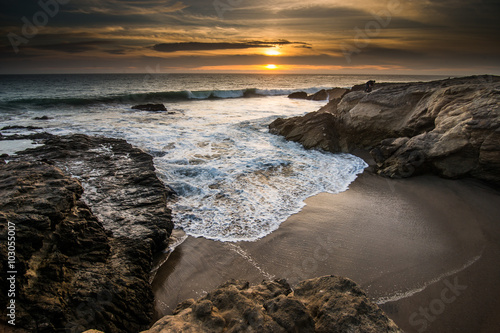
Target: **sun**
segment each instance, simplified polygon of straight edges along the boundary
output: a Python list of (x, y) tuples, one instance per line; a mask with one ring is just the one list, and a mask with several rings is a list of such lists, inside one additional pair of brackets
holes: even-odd
[(278, 68), (279, 67), (273, 64), (269, 64), (265, 66), (265, 68), (270, 70), (274, 70)]

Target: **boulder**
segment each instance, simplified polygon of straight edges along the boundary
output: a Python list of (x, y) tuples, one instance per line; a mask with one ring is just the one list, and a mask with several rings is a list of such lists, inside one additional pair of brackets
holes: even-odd
[(328, 92), (324, 89), (321, 90), (313, 94), (308, 96), (307, 99), (310, 100), (319, 101), (323, 101), (329, 99), (329, 97)]
[(300, 91), (302, 92), (294, 92), (288, 95), (288, 98), (295, 99), (307, 99), (308, 95), (306, 92)]
[[(381, 175), (398, 178), (426, 172), (431, 172), (447, 178), (457, 178), (471, 176), (500, 185), (500, 143), (499, 139), (500, 123), (500, 77), (492, 76), (476, 76), (428, 82), (379, 84), (369, 95), (360, 89), (354, 89), (343, 96), (341, 100), (332, 100), (327, 105), (311, 115), (277, 120), (270, 125), (270, 131), (291, 140), (303, 143), (307, 148), (317, 148), (333, 152), (351, 152), (358, 149), (369, 149), (377, 163), (377, 172)], [(326, 118), (325, 113), (332, 115)]]
[(165, 104), (140, 104), (142, 105), (137, 105), (130, 107), (133, 109), (144, 111), (167, 111), (167, 108), (163, 105)]
[(370, 301), (362, 290), (351, 280), (335, 276), (325, 276), (300, 282), (293, 291), (285, 280), (263, 281), (260, 285), (250, 286), (248, 282), (232, 280), (227, 282), (196, 301), (192, 299), (180, 303), (171, 315), (166, 316), (157, 321), (146, 333), (186, 332), (263, 332), (316, 332), (320, 333), (339, 332), (402, 332), (383, 312), (378, 306)]

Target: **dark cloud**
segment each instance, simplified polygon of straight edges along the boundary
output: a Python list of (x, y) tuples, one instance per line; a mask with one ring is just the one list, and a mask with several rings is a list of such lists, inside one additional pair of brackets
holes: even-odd
[(240, 42), (222, 42), (218, 43), (198, 42), (169, 43), (155, 44), (152, 48), (157, 51), (162, 52), (193, 51), (208, 50), (225, 50), (238, 49), (261, 48), (289, 45), (299, 45), (302, 47), (311, 47), (307, 43), (299, 42), (292, 42), (284, 40), (280, 40), (278, 41), (262, 41)]
[(33, 49), (46, 50), (61, 52), (73, 54), (78, 53), (89, 51), (99, 50), (101, 46), (110, 44), (110, 41), (100, 40), (95, 41), (75, 42), (58, 43), (56, 44), (36, 45), (30, 45), (29, 47)]

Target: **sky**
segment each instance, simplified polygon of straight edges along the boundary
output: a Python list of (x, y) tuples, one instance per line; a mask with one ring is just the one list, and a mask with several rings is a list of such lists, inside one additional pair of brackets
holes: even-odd
[(500, 74), (500, 1), (496, 0), (342, 0), (142, 0), (0, 0), (0, 74), (27, 73), (278, 73), (387, 74), (436, 74), (443, 75)]

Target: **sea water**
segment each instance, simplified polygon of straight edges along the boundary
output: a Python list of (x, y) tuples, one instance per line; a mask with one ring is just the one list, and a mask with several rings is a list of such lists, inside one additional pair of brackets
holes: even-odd
[[(21, 128), (3, 129), (0, 133), (7, 135), (37, 131), (44, 131), (58, 135), (79, 133), (124, 139), (152, 155), (159, 178), (176, 191), (178, 197), (169, 204), (173, 212), (175, 226), (192, 236), (224, 241), (251, 241), (261, 238), (277, 229), (282, 222), (302, 208), (307, 197), (323, 192), (337, 193), (346, 190), (349, 185), (366, 166), (364, 160), (348, 154), (335, 154), (314, 150), (306, 150), (300, 145), (269, 133), (268, 125), (279, 117), (299, 116), (317, 110), (328, 101), (289, 100), (285, 95), (298, 90), (314, 93), (324, 88), (341, 87), (347, 88), (374, 78), (378, 81), (404, 81), (432, 80), (436, 77), (313, 75), (147, 74), (83, 74), (79, 75), (0, 75), (0, 128), (11, 126), (33, 126), (43, 128), (29, 130)], [(164, 103), (169, 112), (158, 113), (132, 110), (131, 106), (145, 103)], [(35, 119), (46, 115), (48, 120)]]

